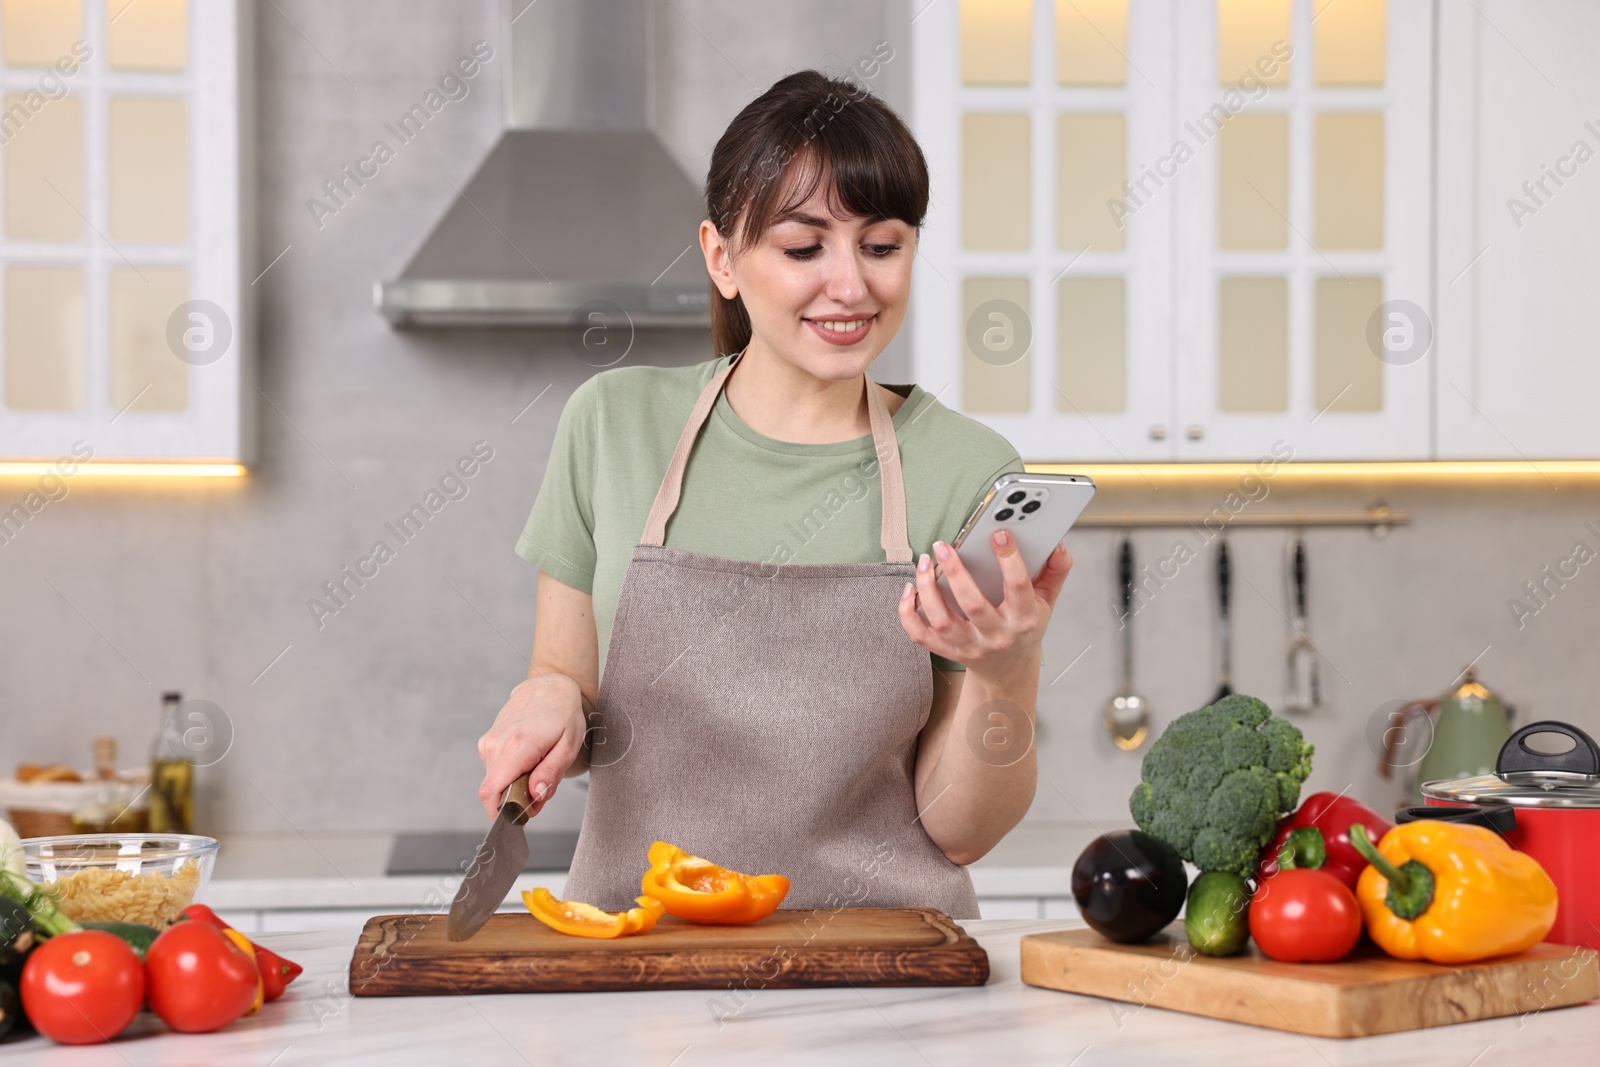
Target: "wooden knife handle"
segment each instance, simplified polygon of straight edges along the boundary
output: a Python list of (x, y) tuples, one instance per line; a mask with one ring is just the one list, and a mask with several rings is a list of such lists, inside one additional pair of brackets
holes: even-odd
[(508, 787), (502, 799), (502, 807), (508, 803), (514, 803), (521, 810), (515, 821), (520, 824), (526, 822), (532, 803), (532, 799), (529, 790), (529, 775), (525, 774), (514, 780)]

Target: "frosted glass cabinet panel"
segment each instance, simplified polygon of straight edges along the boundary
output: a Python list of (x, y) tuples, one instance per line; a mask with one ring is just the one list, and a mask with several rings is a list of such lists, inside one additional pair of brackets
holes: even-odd
[(110, 231), (113, 241), (141, 244), (179, 245), (186, 239), (189, 195), (188, 106), (183, 99), (114, 96), (109, 102), (109, 177)]
[(958, 0), (960, 26), (960, 68), (962, 82), (971, 85), (1027, 85), (1031, 77), (1032, 34), (1033, 30), (1032, 0)]
[(83, 272), (71, 266), (11, 266), (5, 272), (4, 297), (7, 311), (4, 336), (7, 358), (3, 400), (7, 408), (18, 411), (79, 412), (85, 407), (85, 347), (86, 325)]
[(1292, 40), (1293, 3), (1289, 0), (1215, 0), (1216, 73), (1218, 84), (1233, 87), (1250, 71), (1268, 86), (1289, 85), (1289, 68), (1286, 62), (1265, 73), (1254, 70), (1261, 58), (1275, 56), (1283, 44)]
[(1218, 197), (1216, 213), (1218, 221), (1218, 247), (1230, 250), (1280, 250), (1288, 247), (1289, 225), (1289, 119), (1285, 114), (1238, 115), (1220, 127), (1217, 137)]
[(961, 369), (961, 409), (976, 413), (1026, 413), (1031, 409), (1032, 333), (1032, 304), (1029, 281), (1026, 277), (969, 277), (964, 280), (962, 308), (970, 332)]
[(1055, 0), (1057, 83), (1064, 86), (1119, 86), (1124, 84), (1127, 74), (1128, 0)]
[(186, 0), (107, 0), (111, 13), (107, 34), (109, 62), (113, 70), (183, 71), (187, 65), (188, 21), (188, 5)]
[(68, 0), (0, 0), (0, 60), (8, 67), (51, 67), (59, 57), (70, 53), (73, 43), (83, 39), (82, 4)]
[[(252, 321), (244, 235), (254, 230), (242, 197), (244, 153), (239, 136), (249, 117), (245, 58), (254, 50), (249, 21), (254, 7), (234, 0), (108, 0), (90, 3), (0, 0), (0, 78), (7, 86), (0, 110), (0, 274), (0, 460), (53, 460), (87, 447), (93, 461), (250, 462), (252, 437), (246, 404)], [(48, 68), (60, 89), (40, 93), (40, 68)]]
[(1380, 86), (1385, 81), (1386, 40), (1388, 25), (1386, 0), (1317, 0), (1314, 21), (1314, 67), (1317, 84), (1327, 86)]
[(1030, 182), (1030, 117), (1024, 113), (979, 113), (964, 115), (962, 127), (963, 246), (968, 249), (1009, 250), (1028, 249), (1031, 239)]
[(8, 126), (3, 147), (4, 215), (4, 237), (20, 241), (74, 242), (82, 238), (86, 229), (82, 209), (85, 202), (84, 115), (82, 99), (66, 96), (32, 111), (24, 94), (6, 94), (3, 98), (4, 113), (0, 121)]
[(930, 165), (932, 201), (920, 241), (912, 314), (914, 374), (924, 387), (1001, 432), (1029, 459), (1150, 460), (1170, 456), (1174, 189), (1169, 184), (1173, 127), (1171, 54), (1174, 44), (1169, 0), (1036, 0), (1031, 4), (970, 2), (927, 6), (913, 22), (914, 127)]
[(1060, 113), (1057, 126), (1056, 203), (1057, 232), (1056, 247), (1063, 250), (1103, 249), (1118, 250), (1125, 248), (1125, 228), (1106, 206), (1121, 197), (1126, 176), (1126, 125), (1124, 116), (1117, 113), (1074, 113)]

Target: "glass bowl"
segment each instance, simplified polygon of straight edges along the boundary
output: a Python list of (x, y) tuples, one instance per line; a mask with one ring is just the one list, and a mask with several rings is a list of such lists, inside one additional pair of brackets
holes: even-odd
[(84, 834), (23, 839), (27, 878), (53, 893), (62, 912), (75, 921), (111, 921), (137, 923), (161, 929), (168, 925), (184, 908), (202, 898), (213, 869), (220, 842), (204, 835), (153, 834)]

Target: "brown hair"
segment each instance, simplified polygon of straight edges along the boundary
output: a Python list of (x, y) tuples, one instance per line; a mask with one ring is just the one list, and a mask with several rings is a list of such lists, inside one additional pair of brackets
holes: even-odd
[[(736, 247), (745, 247), (759, 239), (775, 218), (805, 202), (827, 178), (826, 203), (835, 217), (896, 218), (920, 229), (927, 210), (929, 182), (926, 160), (913, 135), (893, 109), (860, 84), (835, 78), (815, 70), (803, 70), (782, 78), (744, 108), (729, 125), (713, 151), (705, 186), (707, 217), (725, 240), (744, 211)], [(740, 352), (750, 342), (751, 326), (741, 295), (725, 299), (712, 280), (710, 290), (714, 351), (719, 356)], [(785, 175), (803, 165), (790, 196), (780, 203)]]

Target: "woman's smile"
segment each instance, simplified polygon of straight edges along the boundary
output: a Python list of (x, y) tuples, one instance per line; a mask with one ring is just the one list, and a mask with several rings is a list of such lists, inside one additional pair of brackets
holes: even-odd
[(813, 332), (830, 344), (843, 346), (855, 344), (866, 338), (876, 317), (876, 313), (872, 315), (858, 316), (847, 319), (831, 316), (820, 318), (809, 318), (803, 319)]

